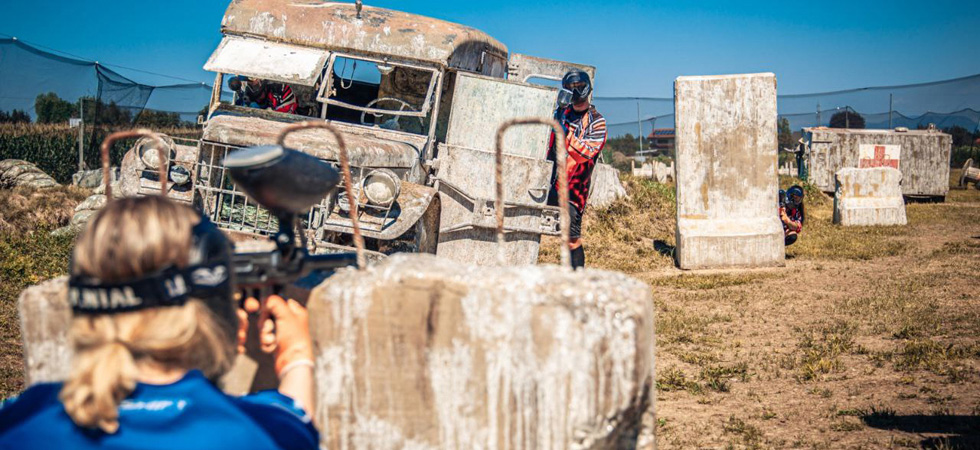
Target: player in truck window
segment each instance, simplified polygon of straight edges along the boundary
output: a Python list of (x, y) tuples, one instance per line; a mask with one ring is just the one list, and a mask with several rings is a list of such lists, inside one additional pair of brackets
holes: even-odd
[(297, 101), (291, 88), (286, 84), (242, 76), (231, 77), (228, 83), (229, 88), (236, 93), (236, 105), (276, 111), (286, 113), (295, 114), (297, 109)]

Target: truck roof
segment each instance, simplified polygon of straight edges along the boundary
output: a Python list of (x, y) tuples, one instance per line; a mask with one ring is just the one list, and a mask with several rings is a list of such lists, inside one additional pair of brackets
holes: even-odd
[(487, 34), (474, 28), (433, 18), (364, 5), (359, 17), (354, 3), (323, 2), (316, 0), (232, 0), (222, 21), (222, 32), (226, 34), (259, 37), (274, 41), (353, 53), (432, 63), (447, 67), (479, 72), (485, 57), (484, 52), (506, 61), (508, 53), (507, 47)]

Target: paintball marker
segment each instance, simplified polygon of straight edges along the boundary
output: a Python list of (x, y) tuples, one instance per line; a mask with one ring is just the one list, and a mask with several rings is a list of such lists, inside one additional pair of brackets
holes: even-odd
[(264, 252), (235, 253), (232, 260), (239, 290), (271, 290), (273, 294), (294, 283), (309, 289), (333, 273), (335, 269), (359, 264), (355, 253), (312, 255), (308, 252), (305, 232), (299, 231), (300, 242), (296, 243), (296, 228), (299, 224), (298, 215), (307, 211), (335, 190), (340, 178), (339, 173), (328, 164), (310, 155), (283, 146), (283, 136), (291, 130), (286, 130), (280, 137), (279, 144), (253, 147), (230, 153), (224, 160), (233, 182), (252, 199), (270, 211), (278, 220), (278, 231), (269, 238), (277, 245), (275, 250)]

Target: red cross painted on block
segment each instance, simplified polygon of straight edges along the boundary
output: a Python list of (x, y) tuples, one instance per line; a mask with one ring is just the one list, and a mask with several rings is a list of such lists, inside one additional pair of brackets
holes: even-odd
[(859, 168), (890, 167), (897, 169), (899, 168), (899, 159), (886, 158), (886, 150), (885, 146), (879, 145), (874, 146), (874, 159), (863, 158), (859, 160)]

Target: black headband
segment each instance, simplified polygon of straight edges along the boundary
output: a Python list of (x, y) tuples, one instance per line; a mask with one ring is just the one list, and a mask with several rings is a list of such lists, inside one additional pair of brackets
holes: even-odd
[[(181, 305), (191, 298), (208, 299), (214, 297), (228, 297), (230, 292), (230, 260), (225, 256), (203, 261), (184, 268), (170, 267), (149, 275), (115, 283), (104, 283), (96, 278), (80, 275), (72, 275), (69, 280), (68, 300), (75, 314), (101, 314), (126, 312), (156, 307)], [(195, 247), (207, 247), (213, 239), (207, 238), (214, 233), (220, 233), (211, 221), (203, 216), (201, 220), (192, 230)]]

